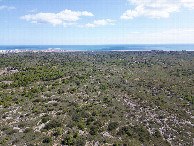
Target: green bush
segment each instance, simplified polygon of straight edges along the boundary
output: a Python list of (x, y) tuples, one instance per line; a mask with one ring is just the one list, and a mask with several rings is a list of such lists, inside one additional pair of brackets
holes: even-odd
[(0, 144), (3, 144), (10, 139), (9, 137), (5, 137), (1, 142), (0, 140)]
[(41, 120), (42, 120), (42, 123), (45, 123), (50, 120), (50, 117), (48, 115), (44, 115), (46, 116), (43, 116)]
[(139, 127), (134, 127), (136, 133), (137, 131), (139, 138), (139, 139), (142, 143), (147, 142), (149, 141), (151, 137), (150, 138), (150, 133), (149, 132), (145, 127), (141, 126)]
[(75, 143), (75, 139), (74, 139), (72, 134), (69, 134), (68, 136), (64, 138), (64, 141), (63, 139), (61, 143), (64, 145), (74, 145)]
[(132, 132), (128, 126), (125, 126), (123, 127), (119, 130), (117, 134), (120, 135), (128, 134), (126, 135), (131, 136), (132, 136)]
[(59, 94), (63, 94), (64, 92), (64, 90), (60, 89), (58, 89), (57, 92)]
[(161, 132), (160, 134), (159, 130), (154, 130), (153, 136), (154, 136), (158, 138), (162, 137), (161, 136)]
[(76, 141), (76, 146), (85, 146), (86, 142), (86, 139), (82, 137), (78, 137)]
[(57, 128), (56, 129), (53, 135), (56, 136), (62, 135), (63, 133), (63, 129), (59, 127)]
[(26, 126), (26, 123), (20, 122), (18, 125), (19, 128), (22, 128)]
[(5, 132), (9, 135), (11, 135), (18, 132), (19, 131), (15, 129), (11, 129)]
[(91, 126), (89, 134), (90, 133), (92, 135), (96, 135), (98, 130), (99, 129), (95, 126)]
[(51, 120), (48, 124), (45, 125), (44, 129), (48, 130), (58, 127), (62, 127), (62, 123), (61, 120), (59, 120), (53, 119), (55, 120)]
[(111, 122), (110, 124), (109, 122), (108, 129), (110, 131), (115, 130), (118, 126), (119, 125), (118, 122)]
[(81, 115), (78, 113), (76, 113), (72, 115), (72, 120), (76, 122), (79, 122), (81, 119)]
[(78, 126), (79, 129), (83, 131), (85, 127), (86, 126), (82, 123), (79, 123)]
[(51, 137), (45, 137), (42, 142), (45, 143), (50, 143), (52, 141)]
[(26, 128), (24, 131), (24, 133), (28, 133), (33, 131), (33, 129), (31, 128)]
[(88, 118), (90, 115), (88, 112), (84, 111), (81, 112), (81, 117), (84, 118)]

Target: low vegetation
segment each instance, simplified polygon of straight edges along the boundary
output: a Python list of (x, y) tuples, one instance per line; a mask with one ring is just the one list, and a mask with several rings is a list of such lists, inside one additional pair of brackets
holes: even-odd
[(193, 145), (193, 123), (194, 85), (194, 52), (152, 52), (85, 52), (63, 53), (29, 53), (7, 54), (0, 54), (0, 145), (76, 145), (80, 146), (89, 145), (149, 145), (163, 146), (167, 145)]

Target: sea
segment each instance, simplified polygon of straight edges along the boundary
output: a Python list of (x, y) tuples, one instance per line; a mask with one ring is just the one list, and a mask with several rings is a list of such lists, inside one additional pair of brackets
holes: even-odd
[(132, 44), (122, 45), (116, 44), (118, 45), (6, 45), (0, 46), (0, 50), (57, 50), (76, 51), (149, 51), (154, 50), (173, 51), (183, 51), (181, 50), (190, 51), (194, 51), (194, 44), (140, 44), (142, 45), (136, 44)]

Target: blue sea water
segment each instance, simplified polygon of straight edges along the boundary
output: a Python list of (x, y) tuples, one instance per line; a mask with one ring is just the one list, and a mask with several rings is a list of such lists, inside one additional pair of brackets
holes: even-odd
[(57, 49), (64, 50), (68, 50), (91, 51), (134, 51), (132, 50), (137, 51), (155, 50), (174, 51), (180, 51), (185, 50), (190, 51), (194, 51), (194, 44), (156, 44), (158, 45), (150, 44), (152, 45), (144, 44), (139, 45), (133, 44), (135, 45), (18, 45), (4, 46), (0, 46), (0, 50), (13, 50), (17, 49), (22, 50), (40, 50)]

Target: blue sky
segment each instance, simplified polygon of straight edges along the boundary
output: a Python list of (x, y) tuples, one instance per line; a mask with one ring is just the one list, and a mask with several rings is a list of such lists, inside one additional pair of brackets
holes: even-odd
[(194, 0), (95, 0), (97, 1), (91, 0), (0, 0), (0, 45), (78, 45), (109, 44), (159, 44), (190, 43), (194, 43)]

